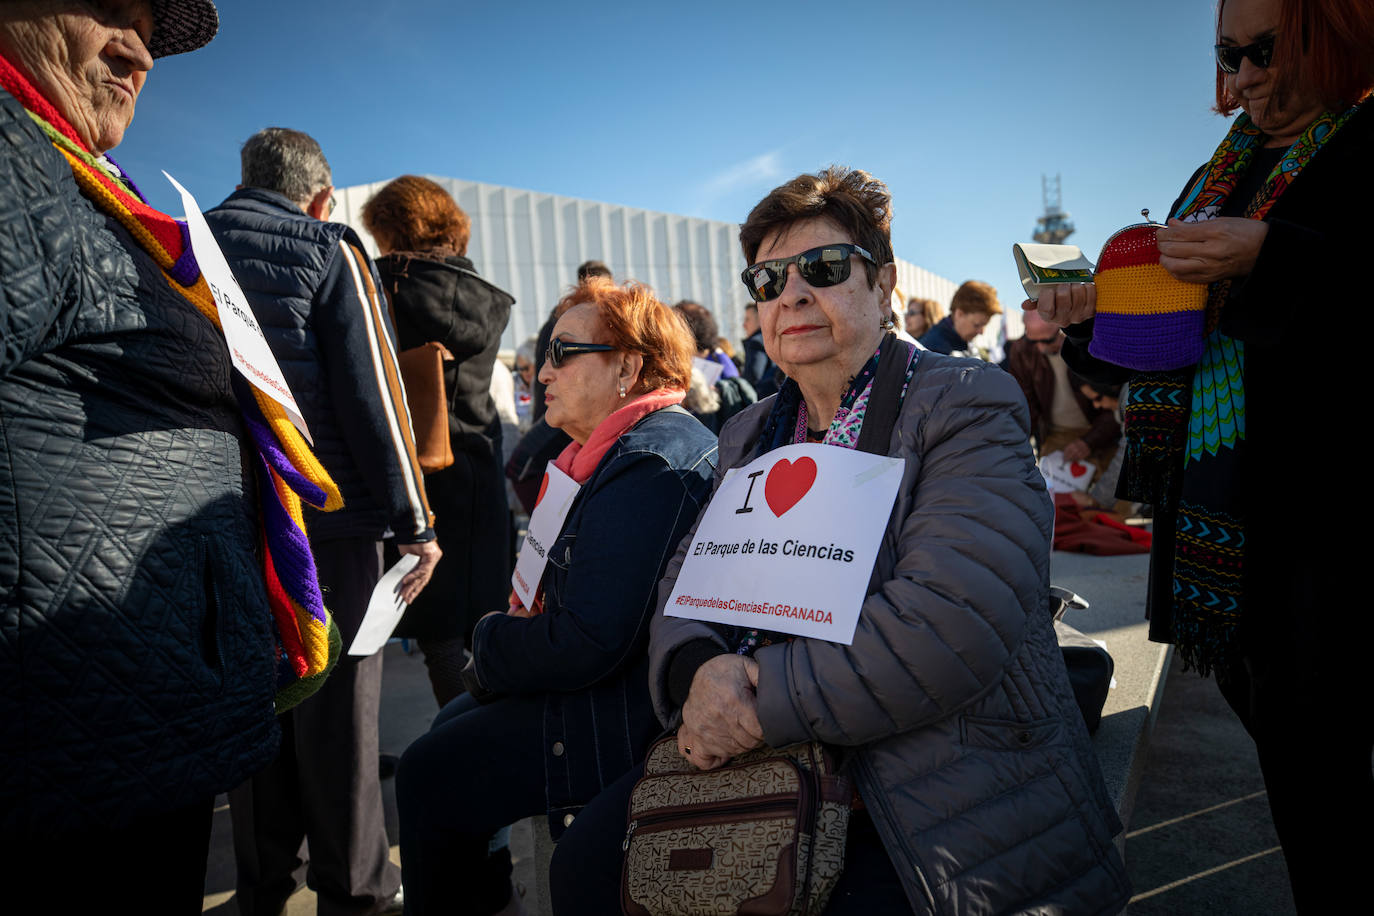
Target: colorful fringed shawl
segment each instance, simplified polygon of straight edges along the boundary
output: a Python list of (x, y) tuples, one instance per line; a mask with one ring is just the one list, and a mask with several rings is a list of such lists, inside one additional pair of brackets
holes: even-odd
[[(1245, 449), (1245, 343), (1220, 332), (1221, 313), (1232, 287), (1228, 278), (1209, 285), (1202, 360), (1193, 368), (1137, 376), (1130, 384), (1124, 410), (1126, 442), (1133, 472), (1124, 490), (1127, 497), (1177, 511), (1172, 597), (1172, 637), (1186, 665), (1205, 675), (1231, 659), (1243, 610), (1244, 507), (1235, 485)], [(1238, 116), (1209, 163), (1183, 197), (1175, 217), (1191, 223), (1216, 217), (1250, 166), (1265, 137), (1246, 114)], [(1271, 171), (1243, 210), (1243, 217), (1262, 220), (1315, 155), (1355, 112), (1353, 108), (1340, 113), (1324, 113), (1314, 120)]]
[[(233, 386), (248, 435), (256, 450), (263, 575), (278, 638), (279, 710), (284, 696), (293, 699), (301, 696), (301, 681), (318, 679), (331, 665), (330, 640), (331, 622), (323, 604), (314, 563), (305, 532), (301, 500), (328, 512), (343, 506), (338, 489), (278, 403), (234, 374)], [(170, 286), (221, 331), (216, 305), (195, 260), (186, 224), (151, 208), (131, 181), (112, 160), (92, 154), (61, 115), (4, 56), (0, 54), (0, 85), (14, 96), (68, 162), (81, 192), (100, 210), (117, 220), (162, 269)]]

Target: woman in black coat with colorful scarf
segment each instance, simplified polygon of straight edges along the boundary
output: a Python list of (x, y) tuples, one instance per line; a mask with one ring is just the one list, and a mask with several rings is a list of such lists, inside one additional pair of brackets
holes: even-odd
[[(1295, 333), (1368, 298), (1361, 269), (1374, 247), (1374, 102), (1374, 8), (1354, 0), (1225, 0), (1220, 9), (1216, 48), (1218, 111), (1243, 110), (1210, 162), (1193, 175), (1157, 237), (1161, 266), (1177, 280), (1208, 285), (1202, 360), (1180, 371), (1136, 373), (1090, 355), (1097, 295), (1093, 286), (1062, 287), (1024, 306), (1066, 329), (1065, 358), (1083, 375), (1107, 382), (1131, 381), (1125, 412), (1127, 459), (1120, 496), (1154, 504), (1156, 522), (1150, 582), (1151, 639), (1175, 643), (1186, 664), (1211, 675), (1256, 742), (1273, 816), (1300, 909), (1323, 912), (1345, 906), (1333, 898), (1374, 856), (1368, 832), (1341, 833), (1330, 829), (1336, 810), (1355, 824), (1374, 820), (1374, 723), (1363, 657), (1374, 631), (1355, 587), (1359, 558), (1349, 539), (1327, 537), (1331, 515), (1304, 490), (1284, 486), (1304, 474), (1301, 445), (1308, 430), (1318, 443), (1343, 441), (1350, 423), (1346, 393), (1366, 386), (1356, 354), (1322, 359), (1295, 345)], [(1094, 353), (1132, 365), (1132, 354), (1104, 346), (1100, 327)]]

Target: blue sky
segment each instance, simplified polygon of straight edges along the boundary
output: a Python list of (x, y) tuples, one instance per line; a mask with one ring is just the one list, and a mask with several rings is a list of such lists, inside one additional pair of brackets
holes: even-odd
[(221, 33), (202, 51), (157, 62), (124, 143), (113, 152), (155, 205), (179, 214), (180, 204), (158, 170), (169, 170), (208, 208), (233, 190), (242, 140), (270, 124), (304, 130), (321, 141), (339, 187), (385, 179), (407, 172), (442, 175), (736, 222), (770, 189), (793, 175), (835, 162), (865, 168), (889, 184), (894, 196), (893, 244), (898, 255), (953, 280), (987, 279), (1013, 307), (1022, 299), (1010, 254), (1012, 242), (1027, 240), (1041, 209), (1041, 173), (1062, 174), (1063, 202), (1079, 229), (1072, 240), (1095, 259), (1103, 239), (1148, 206), (1159, 219), (1194, 168), (1208, 157), (1225, 132), (1225, 121), (1212, 113), (1213, 0), (1157, 0), (1151, 4), (1080, 0), (827, 3), (575, 3), (520, 0), (479, 4), (433, 0), (358, 2), (220, 0)]

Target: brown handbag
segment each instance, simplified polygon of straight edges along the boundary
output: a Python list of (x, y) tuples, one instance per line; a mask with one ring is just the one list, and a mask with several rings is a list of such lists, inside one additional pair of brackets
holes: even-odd
[(775, 749), (766, 747), (738, 756), (719, 769), (701, 771), (680, 755), (675, 735), (656, 741), (646, 758), (644, 774), (632, 789), (622, 882), (622, 907), (631, 916), (679, 916), (749, 914), (759, 916), (821, 914), (843, 870), (844, 847), (852, 800), (852, 783), (839, 773), (835, 752), (816, 741)]
[(401, 351), (398, 355), (398, 362), (409, 408), (416, 449), (422, 470), (426, 474), (449, 467), (454, 462), (449, 429), (449, 404), (444, 375), (444, 364), (455, 359), (452, 353), (440, 342), (429, 342), (420, 346)]

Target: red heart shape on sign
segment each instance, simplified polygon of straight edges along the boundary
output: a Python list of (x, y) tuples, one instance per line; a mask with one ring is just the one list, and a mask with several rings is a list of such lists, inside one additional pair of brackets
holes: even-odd
[(1084, 464), (1077, 462), (1072, 462), (1069, 467), (1070, 473), (1075, 477), (1079, 477), (1086, 473), (1087, 468)]
[(535, 507), (537, 507), (546, 492), (549, 482), (549, 475), (546, 471), (543, 476), (535, 502)]
[(771, 510), (779, 517), (796, 505), (811, 488), (817, 476), (817, 465), (811, 457), (803, 457), (794, 462), (784, 459), (779, 460), (769, 471), (765, 485), (765, 498)]

